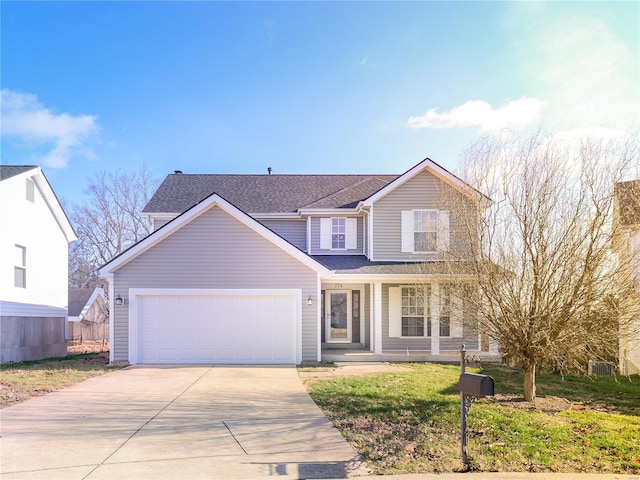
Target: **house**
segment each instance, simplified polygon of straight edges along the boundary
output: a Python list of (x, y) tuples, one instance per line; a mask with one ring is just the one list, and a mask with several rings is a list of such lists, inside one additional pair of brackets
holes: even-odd
[(0, 165), (0, 269), (3, 273), (0, 277), (0, 363), (14, 362), (66, 355), (68, 245), (77, 238), (61, 205), (39, 166)]
[(619, 282), (624, 293), (621, 302), (623, 317), (620, 323), (620, 369), (625, 374), (635, 374), (640, 373), (640, 311), (638, 307), (640, 303), (640, 180), (634, 180), (615, 184), (614, 229), (614, 236), (613, 249), (617, 253), (621, 267), (619, 275)]
[(271, 175), (223, 175), (183, 174), (180, 170), (167, 176), (142, 212), (154, 222), (153, 233), (104, 265), (99, 272), (110, 280), (111, 318), (111, 361), (122, 363), (297, 363), (322, 360), (331, 347), (357, 348), (377, 358), (390, 353), (441, 355), (457, 351), (463, 342), (470, 352), (481, 347), (481, 333), (474, 329), (474, 312), (464, 297), (464, 281), (471, 281), (460, 265), (445, 260), (447, 250), (465, 250), (459, 233), (463, 222), (441, 205), (443, 194), (453, 192), (475, 215), (491, 201), (428, 158), (401, 175)]
[(109, 319), (107, 303), (103, 288), (98, 287), (93, 288), (83, 288), (69, 289), (68, 300), (68, 338), (72, 341), (102, 341), (107, 342), (109, 339)]

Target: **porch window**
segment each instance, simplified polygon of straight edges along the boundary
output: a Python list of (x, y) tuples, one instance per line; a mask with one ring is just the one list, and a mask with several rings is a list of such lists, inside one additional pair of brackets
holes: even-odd
[(401, 292), (401, 337), (421, 337), (425, 336), (425, 325), (426, 327), (426, 336), (431, 336), (431, 325), (429, 301), (430, 291), (430, 287), (402, 287)]
[(440, 306), (439, 329), (439, 335), (442, 337), (447, 337), (451, 336), (451, 292), (449, 287), (440, 286)]

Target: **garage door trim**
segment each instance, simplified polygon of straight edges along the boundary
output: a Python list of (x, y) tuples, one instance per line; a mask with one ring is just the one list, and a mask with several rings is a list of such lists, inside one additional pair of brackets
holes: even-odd
[(298, 365), (302, 360), (302, 289), (178, 289), (156, 288), (130, 288), (129, 293), (129, 326), (128, 330), (129, 336), (129, 364), (138, 364), (138, 347), (139, 343), (138, 334), (138, 321), (137, 317), (138, 307), (138, 299), (145, 296), (287, 296), (295, 298), (295, 334), (294, 338), (295, 360)]

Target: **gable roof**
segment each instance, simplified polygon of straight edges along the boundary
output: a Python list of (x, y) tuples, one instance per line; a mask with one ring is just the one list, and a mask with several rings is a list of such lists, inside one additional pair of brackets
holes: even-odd
[(216, 193), (213, 193), (199, 203), (193, 206), (160, 228), (109, 261), (100, 268), (99, 272), (102, 277), (107, 277), (119, 269), (193, 220), (203, 213), (216, 206), (236, 219), (316, 272), (326, 275), (331, 273), (326, 267), (268, 228), (260, 223)]
[(0, 165), (0, 181), (7, 179), (38, 167), (34, 165)]
[(184, 174), (179, 173), (168, 175), (144, 208), (142, 213), (181, 213), (215, 192), (241, 210), (252, 214), (261, 213), (293, 213), (304, 207), (323, 208), (348, 208), (354, 206), (396, 178), (396, 175), (290, 175), (194, 174)]
[(491, 199), (470, 185), (429, 158), (425, 159), (398, 177), (365, 200), (364, 206), (371, 206), (375, 202), (400, 186), (421, 172), (426, 169), (437, 177), (451, 185), (465, 195), (474, 199), (479, 202), (482, 206), (487, 207), (492, 203)]
[(490, 204), (490, 199), (430, 159), (426, 158), (408, 171), (400, 175), (370, 174), (339, 175), (221, 174), (190, 174), (176, 173), (168, 175), (144, 208), (142, 213), (173, 214), (181, 213), (215, 192), (243, 211), (250, 214), (287, 213), (296, 213), (302, 210), (354, 208), (361, 204), (370, 205), (417, 174), (426, 169), (458, 190), (486, 205)]
[(72, 225), (53, 189), (39, 166), (27, 165), (0, 165), (0, 181), (6, 181), (12, 179), (17, 179), (21, 177), (30, 178), (34, 181), (43, 197), (48, 207), (66, 238), (69, 243), (77, 239), (77, 237)]
[(98, 296), (102, 296), (104, 299), (104, 292), (102, 288), (98, 287), (94, 288), (88, 288), (68, 289), (68, 317), (78, 317), (79, 321), (86, 314)]

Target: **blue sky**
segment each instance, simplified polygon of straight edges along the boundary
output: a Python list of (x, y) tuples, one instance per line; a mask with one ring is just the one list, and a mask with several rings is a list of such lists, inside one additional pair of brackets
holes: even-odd
[(597, 131), (608, 135), (626, 129), (637, 131), (640, 120), (640, 2), (348, 2), (0, 2), (1, 27), (2, 144), (1, 161), (5, 164), (39, 164), (64, 203), (80, 202), (92, 172), (108, 169), (133, 170), (145, 162), (159, 179), (178, 168), (187, 173), (265, 173), (270, 165), (276, 173), (402, 173), (427, 156), (454, 171), (461, 151), (480, 135), (544, 127), (554, 132)]

